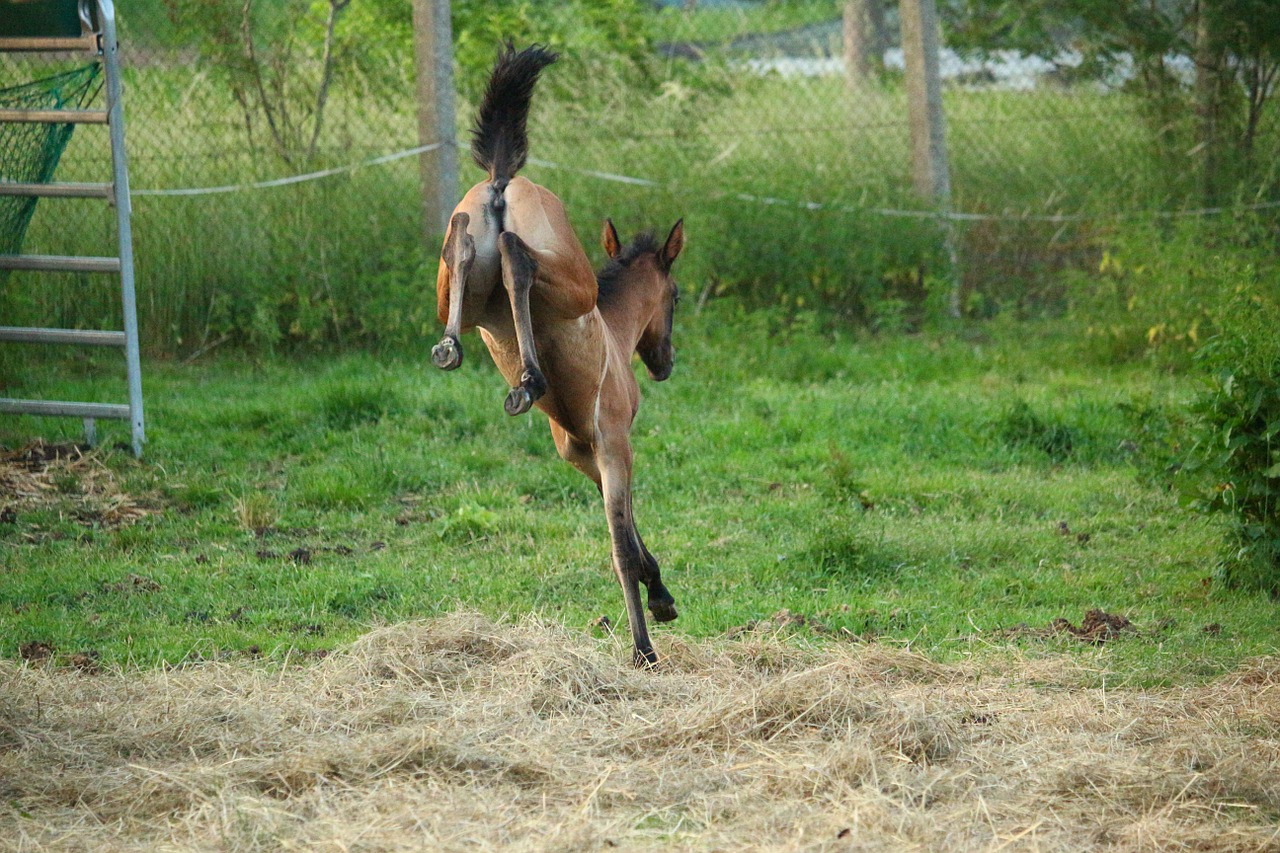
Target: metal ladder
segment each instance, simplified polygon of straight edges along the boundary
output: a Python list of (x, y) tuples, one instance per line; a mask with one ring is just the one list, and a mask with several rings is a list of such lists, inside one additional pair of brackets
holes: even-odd
[[(107, 331), (0, 326), (0, 341), (118, 347), (124, 350), (127, 374), (128, 404), (113, 404), (0, 398), (0, 413), (74, 417), (83, 418), (87, 441), (95, 444), (97, 419), (127, 420), (131, 425), (132, 451), (140, 458), (145, 437), (135, 293), (130, 196), (125, 153), (120, 71), (113, 0), (47, 0), (42, 5), (55, 8), (64, 20), (50, 20), (49, 33), (35, 36), (0, 36), (0, 51), (51, 52), (86, 51), (102, 62), (106, 83), (106, 110), (71, 109), (45, 110), (0, 109), (0, 122), (59, 124), (107, 124), (111, 148), (112, 183), (23, 183), (0, 181), (0, 195), (46, 198), (101, 198), (114, 206), (117, 221), (118, 257), (34, 255), (0, 255), (0, 269), (33, 271), (119, 274), (122, 294), (123, 331)], [(67, 33), (67, 17), (73, 26), (78, 21), (80, 34)]]

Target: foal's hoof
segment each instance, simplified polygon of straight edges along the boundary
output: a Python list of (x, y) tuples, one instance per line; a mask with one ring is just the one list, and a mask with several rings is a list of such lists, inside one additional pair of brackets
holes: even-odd
[(652, 647), (644, 649), (636, 648), (633, 651), (633, 665), (638, 669), (655, 671), (658, 667), (659, 659)]
[(651, 597), (648, 602), (648, 609), (656, 622), (668, 622), (676, 620), (678, 616), (674, 601), (669, 598), (666, 600), (655, 600)]
[(530, 410), (533, 404), (544, 395), (547, 387), (546, 381), (542, 374), (535, 370), (526, 370), (522, 375), (520, 384), (510, 390), (504, 405), (505, 411), (512, 416), (520, 415)]
[(508, 394), (504, 404), (504, 408), (507, 414), (511, 416), (516, 416), (528, 412), (532, 406), (533, 399), (528, 390), (522, 386), (518, 386), (511, 389)]
[(455, 369), (462, 363), (463, 355), (460, 343), (452, 337), (444, 337), (432, 350), (432, 362), (438, 368), (446, 371)]

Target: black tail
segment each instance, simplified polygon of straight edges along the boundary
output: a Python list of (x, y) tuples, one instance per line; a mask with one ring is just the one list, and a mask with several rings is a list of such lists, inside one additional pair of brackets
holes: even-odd
[(557, 54), (536, 44), (518, 52), (509, 40), (498, 57), (491, 75), (474, 125), (471, 149), (474, 161), (489, 174), (490, 180), (500, 182), (503, 186), (525, 165), (528, 147), (526, 125), (533, 89), (542, 69), (559, 59)]

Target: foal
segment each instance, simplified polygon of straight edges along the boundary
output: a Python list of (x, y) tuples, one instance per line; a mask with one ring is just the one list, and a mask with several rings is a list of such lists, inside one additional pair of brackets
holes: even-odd
[(496, 366), (511, 386), (504, 409), (515, 416), (536, 406), (548, 416), (556, 448), (563, 458), (595, 482), (603, 495), (612, 545), (612, 563), (623, 591), (637, 666), (656, 664), (638, 586), (647, 586), (647, 605), (656, 621), (676, 619), (674, 599), (662, 584), (659, 568), (636, 529), (631, 502), (632, 451), (629, 434), (641, 398), (630, 359), (637, 352), (655, 380), (667, 379), (672, 369), (671, 326), (678, 292), (670, 271), (683, 246), (683, 222), (677, 222), (661, 246), (648, 234), (623, 248), (611, 221), (606, 222), (602, 241), (610, 259), (597, 279), (556, 195), (516, 174), (527, 159), (526, 121), (533, 87), (541, 70), (558, 57), (536, 45), (517, 53), (509, 43), (494, 67), (473, 132), (472, 155), (489, 177), (471, 188), (454, 210), (445, 239), (437, 280), (438, 314), (446, 333), (431, 355), (440, 369), (456, 369), (463, 357), (458, 335), (477, 326)]

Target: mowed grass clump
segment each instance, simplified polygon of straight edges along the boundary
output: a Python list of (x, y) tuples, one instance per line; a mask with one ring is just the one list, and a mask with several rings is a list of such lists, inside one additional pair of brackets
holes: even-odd
[[(666, 384), (640, 380), (646, 396), (634, 430), (637, 522), (679, 604), (680, 621), (660, 628), (656, 643), (734, 633), (786, 611), (814, 640), (903, 643), (943, 661), (1020, 649), (1094, 654), (1091, 633), (1072, 634), (1092, 609), (1129, 620), (1131, 628), (1103, 639), (1099, 680), (1158, 685), (1219, 676), (1249, 657), (1275, 653), (1274, 601), (1215, 584), (1224, 522), (1182, 508), (1152, 460), (1166, 459), (1194, 381), (1137, 367), (1074, 367), (1074, 341), (1034, 325), (880, 338), (711, 303), (677, 318), (677, 371)], [(11, 418), (0, 423), (0, 441), (11, 448), (0, 505), (0, 655), (139, 666), (262, 655), (275, 659), (336, 649), (373, 627), (470, 608), (491, 616), (538, 614), (578, 631), (605, 615), (614, 625), (624, 622), (599, 495), (593, 484), (556, 457), (543, 415), (511, 419), (501, 411), (506, 389), (476, 338), (467, 337), (464, 367), (448, 375), (430, 368), (425, 352), (257, 361), (234, 355), (196, 364), (149, 364), (146, 379), (150, 444), (141, 463), (114, 445), (124, 437), (116, 424), (100, 424), (106, 446), (57, 460), (28, 446), (37, 435), (55, 449), (77, 440), (77, 422)], [(30, 364), (22, 380), (63, 400), (106, 396), (123, 371), (105, 360)]]
[(1233, 851), (1274, 849), (1280, 810), (1280, 747), (1265, 734), (1280, 725), (1280, 661), (1261, 657), (1200, 686), (1145, 690), (1089, 686), (1091, 664), (1066, 655), (1007, 659), (998, 667), (940, 663), (888, 644), (845, 644), (821, 648), (758, 632), (728, 642), (666, 638), (666, 660), (657, 672), (633, 671), (624, 639), (594, 639), (540, 619), (498, 624), (472, 613), (375, 630), (321, 661), (273, 666), (206, 663), (172, 670), (92, 673), (0, 662), (0, 780), (0, 849), (39, 851), (62, 849), (394, 850), (563, 849), (799, 850), (1162, 849)]

